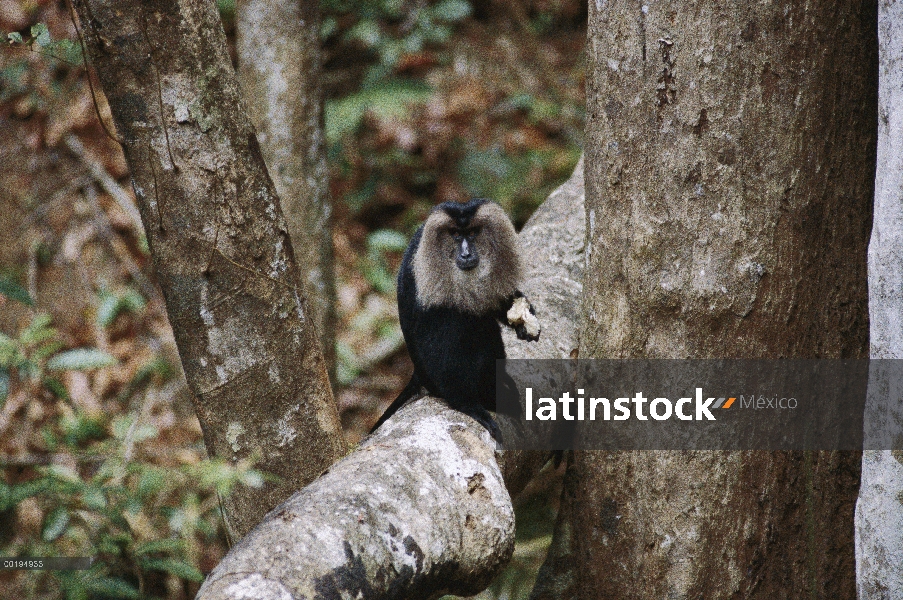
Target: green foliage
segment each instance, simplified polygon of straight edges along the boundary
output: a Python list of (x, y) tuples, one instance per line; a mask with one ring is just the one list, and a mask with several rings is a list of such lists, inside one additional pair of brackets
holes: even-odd
[[(549, 181), (545, 176), (550, 167), (556, 170), (559, 177), (565, 178), (579, 158), (580, 148), (564, 152), (553, 150), (529, 150), (523, 153), (512, 155), (497, 149), (468, 151), (458, 165), (460, 180), (470, 194), (475, 197), (493, 198), (507, 209), (516, 223), (520, 223), (554, 190), (555, 180)], [(538, 185), (524, 185), (532, 180)]]
[(50, 370), (74, 370), (81, 371), (100, 368), (117, 364), (117, 360), (112, 356), (107, 353), (97, 349), (91, 348), (78, 348), (57, 354), (47, 361), (46, 368)]
[(367, 255), (360, 265), (361, 272), (372, 286), (379, 292), (383, 294), (393, 294), (395, 289), (395, 278), (386, 261), (386, 252), (403, 252), (407, 246), (407, 238), (400, 233), (390, 230), (378, 230), (368, 235), (367, 242)]
[[(141, 446), (156, 439), (158, 432), (151, 422), (141, 422), (141, 410), (129, 415), (103, 412), (89, 415), (66, 400), (68, 394), (63, 384), (47, 375), (49, 369), (87, 370), (101, 368), (117, 362), (108, 354), (89, 348), (63, 350), (48, 315), (38, 315), (15, 337), (0, 335), (0, 379), (7, 394), (12, 384), (30, 385), (34, 403), (46, 401), (50, 390), (57, 398), (53, 417), (44, 423), (42, 430), (44, 448), (38, 450), (66, 458), (48, 466), (35, 467), (23, 478), (21, 471), (5, 470), (0, 473), (0, 514), (18, 510), (27, 503), (32, 514), (36, 508), (42, 516), (35, 536), (15, 536), (0, 546), (0, 556), (93, 556), (98, 558), (88, 571), (29, 572), (35, 586), (56, 588), (66, 599), (121, 598), (148, 598), (151, 580), (158, 588), (167, 577), (198, 583), (203, 577), (198, 565), (201, 545), (220, 532), (219, 498), (227, 496), (239, 485), (259, 487), (265, 478), (247, 462), (235, 464), (216, 459), (164, 467), (142, 456)], [(161, 360), (153, 360), (136, 372), (123, 395), (128, 396), (171, 372)]]
[[(109, 438), (98, 445), (104, 449), (93, 456), (105, 456), (93, 476), (83, 469), (75, 470), (58, 466), (39, 468), (37, 477), (25, 483), (11, 484), (0, 480), (0, 508), (9, 510), (30, 497), (38, 502), (44, 514), (40, 538), (0, 550), (6, 556), (52, 556), (57, 555), (98, 557), (94, 566), (85, 573), (35, 572), (36, 578), (55, 578), (68, 597), (91, 598), (100, 593), (119, 598), (144, 597), (136, 592), (154, 572), (168, 574), (187, 581), (199, 582), (204, 578), (197, 565), (197, 543), (218, 532), (220, 518), (217, 493), (227, 495), (238, 483), (260, 485), (261, 477), (246, 464), (234, 466), (221, 461), (210, 461), (174, 468), (165, 468), (138, 461), (126, 461), (121, 449), (129, 443), (127, 438)], [(79, 450), (79, 443), (68, 445), (70, 451)]]
[(221, 17), (224, 21), (230, 22), (234, 21), (236, 8), (235, 4), (235, 0), (215, 0)]
[(30, 28), (28, 37), (24, 37), (20, 32), (13, 32), (6, 34), (7, 43), (15, 48), (27, 49), (40, 54), (50, 59), (64, 62), (77, 67), (83, 63), (81, 45), (67, 38), (56, 40), (52, 39), (50, 32), (45, 23), (37, 23)]
[(324, 0), (322, 5), (325, 16), (320, 34), (327, 39), (338, 32), (340, 19), (351, 16), (355, 22), (344, 30), (344, 40), (357, 42), (375, 55), (376, 61), (370, 67), (364, 79), (364, 88), (384, 79), (391, 74), (404, 54), (421, 52), (426, 45), (446, 43), (452, 32), (452, 25), (461, 21), (471, 14), (472, 8), (468, 0), (441, 0), (436, 3), (409, 3), (402, 0)]
[(39, 384), (59, 398), (64, 398), (68, 396), (64, 386), (56, 379), (45, 372), (49, 370), (87, 370), (100, 368), (116, 364), (116, 359), (105, 352), (91, 348), (80, 348), (59, 352), (62, 346), (55, 329), (50, 326), (51, 320), (50, 316), (45, 314), (37, 314), (15, 339), (0, 332), (0, 404), (4, 402), (9, 392), (11, 378), (14, 374), (20, 379), (33, 385)]
[[(394, 230), (382, 229), (370, 233), (367, 238), (367, 253), (358, 265), (358, 269), (378, 294), (372, 295), (373, 303), (365, 306), (357, 312), (349, 324), (350, 332), (361, 334), (375, 335), (376, 340), (371, 350), (377, 358), (401, 348), (403, 339), (397, 320), (397, 314), (394, 309), (394, 302), (378, 296), (394, 296), (395, 290), (394, 268), (390, 266), (388, 258), (390, 253), (400, 253), (406, 249), (408, 241), (406, 236)], [(353, 382), (361, 372), (373, 366), (374, 358), (366, 350), (359, 356), (349, 344), (340, 341), (336, 344), (337, 366), (337, 379), (343, 386)]]
[(19, 302), (28, 306), (34, 306), (34, 301), (26, 290), (20, 286), (13, 280), (3, 276), (0, 276), (0, 293), (10, 299)]
[(98, 325), (104, 328), (109, 327), (120, 313), (124, 312), (141, 313), (146, 306), (146, 301), (142, 295), (132, 288), (126, 288), (118, 291), (101, 290), (98, 296), (98, 305), (96, 318)]
[(425, 104), (431, 96), (431, 88), (424, 83), (415, 81), (402, 81), (396, 80), (375, 85), (337, 100), (326, 101), (324, 110), (326, 141), (333, 143), (340, 141), (341, 137), (354, 132), (358, 127), (369, 110), (379, 120), (403, 119), (409, 116), (411, 107), (418, 104)]
[[(29, 91), (28, 78), (27, 79), (28, 67), (27, 61), (23, 59), (13, 62), (0, 70), (0, 102), (4, 103), (15, 97), (25, 93)], [(20, 38), (19, 34), (14, 34)]]
[(31, 34), (33, 42), (40, 47), (48, 47), (52, 42), (51, 35), (45, 23), (38, 23), (31, 27)]

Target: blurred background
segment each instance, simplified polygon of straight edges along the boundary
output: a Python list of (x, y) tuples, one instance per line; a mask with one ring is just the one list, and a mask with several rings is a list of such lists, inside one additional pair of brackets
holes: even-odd
[[(119, 146), (105, 134), (98, 120), (76, 32), (65, 3), (48, 0), (0, 0), (0, 361), (0, 556), (99, 556), (90, 571), (0, 571), (0, 598), (189, 598), (227, 549), (216, 499), (238, 485), (258, 485), (267, 476), (250, 464), (233, 465), (208, 459), (184, 381), (160, 293), (155, 286), (145, 239), (134, 221), (128, 170)], [(337, 289), (336, 397), (349, 443), (357, 443), (412, 373), (397, 321), (393, 278), (410, 236), (435, 203), (479, 196), (497, 200), (520, 227), (544, 198), (568, 176), (579, 158), (583, 136), (586, 5), (578, 0), (323, 0), (325, 129), (330, 180)], [(549, 464), (518, 500), (518, 544), (511, 565), (481, 598), (526, 598), (550, 538), (560, 487), (560, 471)], [(234, 1), (218, 2), (234, 57)], [(111, 121), (103, 98), (96, 107)]]

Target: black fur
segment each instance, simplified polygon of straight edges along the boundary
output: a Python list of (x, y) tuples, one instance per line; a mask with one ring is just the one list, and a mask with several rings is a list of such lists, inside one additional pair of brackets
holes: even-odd
[[(379, 419), (371, 432), (378, 428), (401, 407), (420, 393), (421, 386), (431, 395), (444, 399), (450, 406), (474, 417), (485, 426), (498, 438), (498, 430), (487, 411), (495, 411), (496, 381), (496, 359), (505, 359), (505, 349), (500, 330), (500, 322), (508, 325), (506, 314), (515, 298), (524, 296), (519, 290), (500, 306), (491, 308), (481, 315), (466, 313), (452, 307), (440, 306), (425, 308), (418, 302), (416, 284), (412, 263), (420, 243), (423, 226), (414, 235), (404, 255), (397, 281), (397, 294), (400, 324), (414, 367), (414, 374), (406, 387)], [(465, 227), (483, 201), (472, 201), (466, 204), (447, 203), (441, 206), (461, 227)], [(517, 328), (518, 338), (529, 340), (522, 326)]]

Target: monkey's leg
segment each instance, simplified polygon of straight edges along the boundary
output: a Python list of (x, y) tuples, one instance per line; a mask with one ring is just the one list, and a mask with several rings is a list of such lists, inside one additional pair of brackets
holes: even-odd
[(420, 395), (421, 388), (421, 384), (415, 373), (400, 394), (384, 412), (370, 431), (371, 435), (375, 431), (399, 409), (412, 399)]

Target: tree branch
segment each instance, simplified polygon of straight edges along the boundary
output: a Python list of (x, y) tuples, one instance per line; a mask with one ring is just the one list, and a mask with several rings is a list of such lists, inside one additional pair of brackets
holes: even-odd
[(512, 554), (514, 542), (514, 510), (496, 460), (496, 445), (486, 430), (470, 418), (431, 397), (407, 405), (362, 444), (357, 451), (335, 464), (321, 477), (275, 510), (227, 555), (201, 588), (198, 598), (312, 598), (317, 597), (426, 598), (448, 593), (467, 595), (479, 592)]

